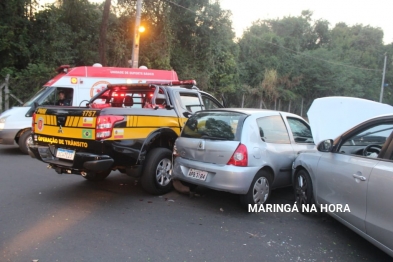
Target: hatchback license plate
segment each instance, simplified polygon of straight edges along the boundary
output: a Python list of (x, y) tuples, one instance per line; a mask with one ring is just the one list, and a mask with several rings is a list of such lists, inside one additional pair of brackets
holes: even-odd
[(73, 160), (75, 155), (75, 151), (73, 150), (71, 150), (59, 148), (57, 150), (56, 157), (65, 159), (69, 160)]
[(190, 168), (188, 173), (188, 177), (189, 177), (200, 180), (205, 181), (207, 177), (208, 172)]

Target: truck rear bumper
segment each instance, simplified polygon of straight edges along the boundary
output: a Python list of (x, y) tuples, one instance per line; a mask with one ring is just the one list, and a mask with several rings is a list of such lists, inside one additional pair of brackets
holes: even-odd
[(29, 145), (30, 152), (28, 153), (34, 158), (36, 158), (41, 161), (50, 164), (51, 167), (59, 168), (64, 171), (68, 173), (79, 173), (86, 171), (103, 171), (111, 169), (113, 165), (114, 161), (110, 156), (106, 155), (100, 155), (83, 152), (75, 152), (74, 160), (69, 160), (58, 158), (56, 156), (56, 149), (53, 147), (34, 145)]

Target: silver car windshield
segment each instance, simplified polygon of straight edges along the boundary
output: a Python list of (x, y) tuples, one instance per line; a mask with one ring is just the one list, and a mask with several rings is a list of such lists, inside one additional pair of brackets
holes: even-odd
[(237, 140), (239, 130), (238, 125), (245, 116), (246, 115), (241, 113), (235, 112), (213, 112), (209, 111), (209, 112), (203, 111), (205, 112), (199, 112), (191, 116), (186, 123), (181, 136), (184, 137), (197, 138), (201, 138), (217, 140), (225, 140), (232, 141)]

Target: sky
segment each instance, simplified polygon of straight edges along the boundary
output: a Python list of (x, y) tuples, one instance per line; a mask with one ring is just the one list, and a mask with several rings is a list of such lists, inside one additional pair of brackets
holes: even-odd
[[(384, 44), (389, 44), (393, 42), (392, 8), (393, 4), (392, 0), (375, 0), (371, 1), (361, 0), (356, 1), (344, 0), (247, 0), (219, 0), (222, 9), (229, 9), (232, 13), (232, 24), (237, 37), (241, 37), (244, 30), (252, 25), (252, 22), (257, 20), (282, 18), (288, 16), (300, 16), (303, 10), (309, 10), (313, 12), (312, 20), (316, 20), (320, 19), (327, 20), (330, 24), (332, 29), (336, 23), (343, 22), (350, 26), (361, 24), (364, 26), (378, 27), (382, 29), (384, 33)], [(92, 2), (102, 2), (105, 0), (89, 0)], [(40, 2), (53, 2), (49, 0), (40, 0)]]

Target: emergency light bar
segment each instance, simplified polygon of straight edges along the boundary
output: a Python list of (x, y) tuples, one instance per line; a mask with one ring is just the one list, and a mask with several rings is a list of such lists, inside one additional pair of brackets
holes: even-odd
[(191, 86), (191, 88), (198, 88), (194, 85), (196, 85), (196, 80), (183, 80), (181, 81), (149, 81), (146, 83), (142, 83), (122, 84), (109, 84), (106, 86), (110, 89), (117, 87), (117, 88), (121, 89), (125, 89), (128, 87), (148, 87), (152, 85), (156, 85), (175, 86)]
[(171, 85), (196, 85), (196, 80), (183, 80), (179, 81), (173, 81), (172, 80)]
[(56, 70), (59, 74), (63, 72), (64, 73), (68, 73), (68, 69), (70, 68), (70, 65), (63, 65), (59, 66)]

